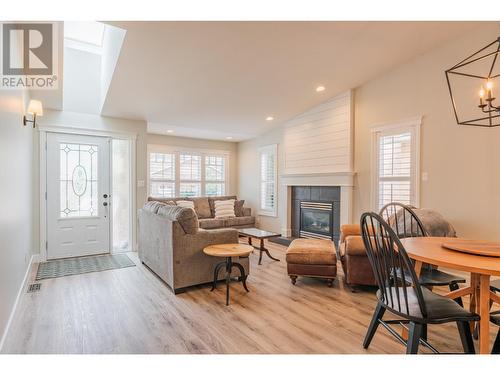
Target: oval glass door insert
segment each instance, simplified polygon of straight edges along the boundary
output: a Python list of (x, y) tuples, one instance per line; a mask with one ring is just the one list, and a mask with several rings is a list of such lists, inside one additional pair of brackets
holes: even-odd
[(77, 165), (74, 169), (72, 177), (72, 182), (74, 194), (78, 196), (82, 196), (85, 192), (87, 187), (87, 174), (85, 170), (81, 165)]

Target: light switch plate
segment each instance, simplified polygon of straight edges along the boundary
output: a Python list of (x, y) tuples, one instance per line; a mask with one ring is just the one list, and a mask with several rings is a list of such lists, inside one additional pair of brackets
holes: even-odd
[(428, 173), (426, 172), (422, 172), (422, 181), (426, 182), (427, 180), (428, 182)]

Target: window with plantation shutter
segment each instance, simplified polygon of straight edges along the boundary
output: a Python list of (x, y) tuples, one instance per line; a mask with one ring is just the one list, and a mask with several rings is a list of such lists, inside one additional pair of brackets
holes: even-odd
[(201, 190), (202, 177), (201, 176), (201, 155), (188, 153), (180, 153), (179, 157), (180, 161), (180, 191), (179, 196), (184, 197), (199, 197), (202, 195)]
[(148, 145), (148, 193), (151, 197), (160, 198), (183, 197), (222, 196), (226, 194), (228, 189), (228, 165), (230, 153), (226, 151), (189, 149), (179, 149), (164, 145)]
[(226, 160), (225, 156), (213, 155), (205, 155), (205, 196), (221, 196), (225, 195), (226, 176)]
[(277, 212), (277, 145), (270, 145), (259, 149), (260, 159), (260, 214), (263, 215), (276, 216)]
[(149, 162), (149, 166), (150, 196), (158, 198), (167, 198), (175, 196), (175, 154), (171, 153), (150, 153)]
[(418, 196), (419, 132), (420, 120), (401, 126), (395, 125), (378, 128), (375, 132), (374, 139), (375, 143), (374, 168), (375, 176), (373, 189), (374, 193), (374, 205), (376, 210), (380, 210), (385, 204), (392, 202), (398, 202), (418, 206)]

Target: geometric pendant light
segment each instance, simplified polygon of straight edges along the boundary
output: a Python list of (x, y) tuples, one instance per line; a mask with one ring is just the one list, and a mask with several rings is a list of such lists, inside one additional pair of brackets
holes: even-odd
[(468, 57), (461, 61), (451, 68), (445, 71), (450, 95), (457, 124), (487, 127), (491, 127), (500, 126), (500, 98), (497, 102), (493, 92), (500, 94), (500, 37), (494, 41)]

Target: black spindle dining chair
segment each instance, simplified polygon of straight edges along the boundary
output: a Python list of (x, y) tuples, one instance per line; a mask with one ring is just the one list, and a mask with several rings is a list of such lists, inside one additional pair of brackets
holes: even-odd
[[(421, 221), (411, 207), (401, 203), (393, 202), (384, 206), (380, 211), (380, 215), (396, 234), (398, 238), (419, 237), (427, 237), (428, 235)], [(421, 270), (419, 277), (420, 284), (431, 289), (436, 286), (448, 286), (451, 291), (459, 289), (459, 284), (467, 281), (460, 277), (441, 271), (430, 265), (424, 265)], [(461, 298), (457, 298), (456, 302), (463, 306)]]
[[(492, 350), (491, 354), (500, 354), (500, 328), (499, 328)], [(500, 326), (500, 311), (490, 312), (490, 321), (495, 324), (495, 325)]]
[[(466, 310), (452, 300), (434, 293), (426, 288), (422, 288), (414, 269), (413, 264), (396, 234), (380, 215), (373, 213), (364, 213), (361, 217), (361, 228), (363, 241), (379, 288), (377, 292), (378, 302), (370, 324), (363, 344), (364, 348), (368, 348), (380, 323), (395, 337), (402, 343), (407, 346), (406, 354), (416, 354), (420, 343), (437, 353), (438, 351), (428, 343), (426, 339), (422, 337), (424, 327), (428, 324), (439, 324), (456, 321), (462, 344), (465, 353), (474, 353), (474, 347), (469, 322), (479, 320), (479, 316)], [(409, 324), (409, 336), (407, 342), (392, 328), (390, 324)], [(383, 314), (388, 310), (400, 318), (395, 320), (383, 320)]]
[[(499, 328), (492, 350), (492, 354), (500, 354), (500, 328)], [(500, 326), (500, 311), (490, 312), (490, 318), (491, 322), (498, 326)], [(500, 291), (500, 279), (496, 280), (491, 281), (490, 288), (494, 293), (499, 293)]]

